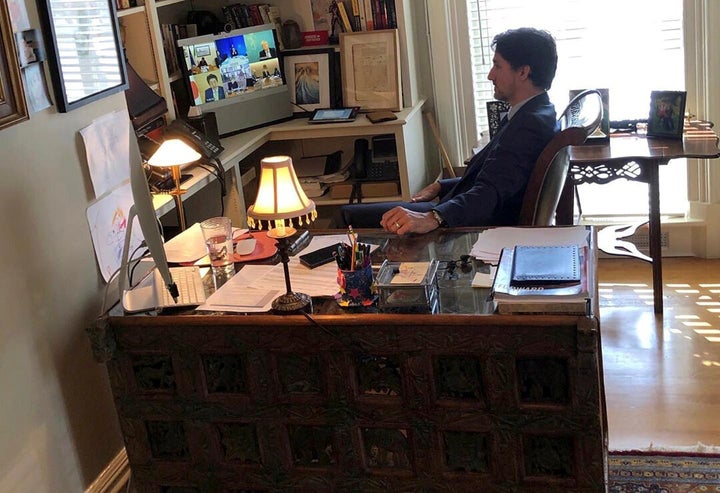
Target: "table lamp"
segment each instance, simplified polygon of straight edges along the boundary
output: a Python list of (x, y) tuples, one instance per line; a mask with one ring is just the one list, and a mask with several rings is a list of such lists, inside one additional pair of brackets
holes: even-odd
[(164, 167), (170, 167), (171, 169), (175, 188), (167, 193), (174, 197), (180, 227), (183, 232), (186, 228), (185, 217), (181, 196), (186, 192), (180, 186), (181, 173), (180, 166), (191, 163), (200, 159), (201, 155), (183, 141), (179, 139), (169, 139), (164, 141), (161, 145), (148, 161), (149, 166)]
[(305, 294), (292, 292), (288, 266), (290, 242), (288, 238), (297, 232), (292, 221), (298, 220), (298, 225), (309, 224), (317, 217), (315, 203), (307, 197), (300, 184), (293, 167), (291, 158), (287, 156), (274, 156), (262, 159), (257, 197), (254, 204), (248, 208), (248, 225), (252, 228), (263, 229), (263, 220), (268, 230), (268, 236), (278, 240), (278, 248), (283, 266), (287, 292), (274, 300), (272, 306), (276, 312), (286, 313), (312, 310), (311, 298)]

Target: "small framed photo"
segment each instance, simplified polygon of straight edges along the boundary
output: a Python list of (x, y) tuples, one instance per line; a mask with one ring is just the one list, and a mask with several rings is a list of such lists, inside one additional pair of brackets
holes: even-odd
[(396, 29), (340, 33), (340, 47), (343, 102), (345, 106), (360, 106), (362, 111), (381, 110), (399, 111), (402, 107), (402, 91), (400, 74), (398, 34)]
[(21, 68), (25, 68), (32, 63), (40, 62), (45, 60), (45, 55), (42, 49), (42, 40), (39, 29), (30, 29), (24, 31), (15, 33), (16, 41), (16, 45), (18, 52), (18, 58)]
[(492, 139), (499, 129), (502, 119), (508, 114), (510, 107), (509, 103), (502, 101), (495, 100), (491, 101), (487, 101), (486, 104), (489, 132), (489, 138)]
[[(610, 135), (609, 88), (593, 88), (600, 93), (603, 110), (603, 116), (600, 125), (593, 133), (588, 136), (586, 143), (598, 142), (600, 143), (609, 141)], [(569, 101), (572, 101), (572, 99), (587, 89), (574, 89), (569, 91)]]
[(286, 79), (290, 92), (290, 101), (295, 107), (295, 115), (310, 113), (319, 108), (334, 108), (337, 102), (336, 87), (333, 82), (336, 78), (333, 48), (326, 49), (318, 49), (296, 50), (286, 53), (284, 57), (284, 66)]
[(651, 91), (650, 110), (647, 131), (647, 137), (653, 137), (682, 138), (686, 100), (687, 91)]

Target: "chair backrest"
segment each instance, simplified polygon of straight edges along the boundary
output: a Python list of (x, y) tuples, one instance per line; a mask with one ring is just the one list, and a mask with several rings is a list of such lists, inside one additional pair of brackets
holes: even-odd
[(582, 144), (601, 122), (603, 114), (602, 101), (598, 90), (585, 90), (572, 99), (559, 118), (561, 129), (546, 146), (538, 158), (524, 195), (519, 220), (519, 225), (549, 226), (554, 223), (555, 214), (566, 180), (569, 168), (569, 146)]
[(603, 107), (601, 93), (595, 89), (591, 89), (580, 92), (569, 103), (559, 118), (560, 128), (561, 130), (572, 127), (581, 127), (589, 130), (588, 136), (594, 131), (602, 121), (603, 113)]

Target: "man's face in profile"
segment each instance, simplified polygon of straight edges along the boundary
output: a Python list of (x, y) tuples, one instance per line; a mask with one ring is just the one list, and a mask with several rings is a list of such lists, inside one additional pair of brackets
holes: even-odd
[(509, 62), (503, 58), (500, 54), (495, 53), (493, 57), (493, 64), (491, 69), (487, 76), (488, 80), (493, 81), (494, 91), (494, 97), (498, 100), (509, 102), (512, 101), (513, 97), (517, 90), (519, 71), (513, 69)]

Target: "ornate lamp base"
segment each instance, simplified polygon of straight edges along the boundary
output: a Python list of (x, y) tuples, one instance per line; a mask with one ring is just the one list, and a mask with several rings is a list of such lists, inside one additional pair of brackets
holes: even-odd
[(290, 292), (277, 297), (272, 303), (273, 310), (281, 314), (287, 314), (304, 312), (308, 313), (312, 313), (312, 301), (310, 297), (303, 293), (298, 293)]

